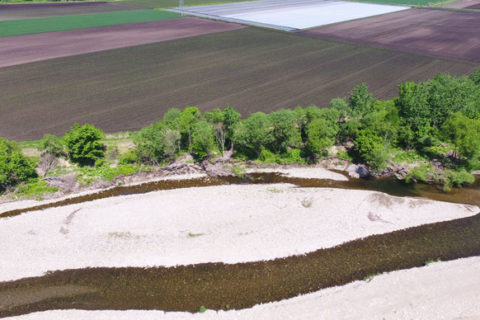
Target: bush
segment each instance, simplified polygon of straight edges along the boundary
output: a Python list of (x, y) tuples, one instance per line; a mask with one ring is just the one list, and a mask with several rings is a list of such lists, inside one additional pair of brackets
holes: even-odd
[(92, 166), (104, 159), (105, 151), (105, 146), (100, 141), (104, 136), (104, 132), (90, 124), (86, 124), (82, 126), (75, 124), (71, 129), (66, 132), (64, 139), (68, 154), (71, 161), (80, 165), (85, 165)]
[[(138, 134), (134, 138), (134, 142), (137, 147), (139, 159), (143, 162), (155, 164), (158, 164), (166, 160), (171, 160), (178, 152), (180, 148), (180, 131), (172, 129), (166, 126), (163, 122), (159, 121), (140, 130)], [(129, 156), (133, 157), (133, 153)]]
[(138, 150), (134, 148), (135, 149), (130, 149), (126, 152), (120, 155), (119, 158), (119, 162), (118, 160), (119, 165), (123, 165), (134, 164), (139, 162)]
[(199, 160), (203, 159), (208, 156), (213, 149), (215, 145), (214, 131), (210, 124), (204, 120), (198, 122), (193, 126), (192, 133), (192, 142), (191, 147), (194, 157)]
[(274, 140), (272, 132), (272, 125), (269, 117), (265, 113), (257, 112), (240, 122), (236, 128), (233, 138), (237, 150), (251, 158), (258, 158), (262, 149), (269, 147)]
[(335, 140), (335, 135), (337, 134), (338, 128), (335, 123), (330, 122), (322, 118), (318, 118), (311, 122), (307, 127), (307, 149), (315, 156), (324, 156), (328, 155), (328, 149), (334, 144)]
[(35, 170), (35, 164), (30, 160), (21, 154), (16, 144), (0, 137), (0, 191), (4, 191), (9, 187), (13, 186), (21, 182), (25, 182), (38, 176)]
[(59, 157), (63, 155), (64, 151), (63, 152), (64, 146), (62, 140), (56, 136), (51, 134), (45, 134), (41, 142), (40, 150), (44, 152), (44, 153), (48, 153), (54, 155), (55, 157)]

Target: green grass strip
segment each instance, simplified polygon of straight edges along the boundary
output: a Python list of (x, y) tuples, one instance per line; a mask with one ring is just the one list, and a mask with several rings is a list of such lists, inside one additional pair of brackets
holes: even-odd
[(103, 13), (88, 14), (40, 18), (16, 20), (0, 21), (0, 37), (60, 31), (98, 27), (141, 22), (155, 21), (180, 17), (180, 15), (172, 12), (156, 10), (136, 10), (132, 11), (123, 11)]

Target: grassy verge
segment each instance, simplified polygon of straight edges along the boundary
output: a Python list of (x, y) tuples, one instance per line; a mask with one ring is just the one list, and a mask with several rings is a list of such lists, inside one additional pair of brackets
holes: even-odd
[(131, 11), (123, 11), (103, 13), (88, 14), (64, 16), (29, 19), (0, 21), (0, 37), (60, 31), (89, 28), (132, 23), (154, 21), (180, 17), (180, 15), (172, 12), (153, 10), (135, 10)]

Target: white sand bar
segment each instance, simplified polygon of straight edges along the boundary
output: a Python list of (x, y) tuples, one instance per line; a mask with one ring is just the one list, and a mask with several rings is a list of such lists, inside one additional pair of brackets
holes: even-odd
[(59, 319), (82, 320), (105, 320), (109, 319), (122, 320), (132, 319), (141, 320), (198, 320), (202, 319), (243, 320), (257, 319), (308, 320), (373, 320), (390, 319), (401, 320), (405, 319), (428, 320), (476, 320), (480, 319), (480, 266), (480, 256), (446, 262), (437, 262), (421, 268), (397, 271), (377, 276), (369, 281), (357, 281), (343, 286), (324, 289), (317, 292), (273, 303), (258, 305), (250, 309), (214, 312), (209, 310), (202, 314), (194, 314), (183, 312), (171, 312), (139, 310), (113, 311), (56, 310), (29, 314), (7, 319), (14, 320), (55, 320)]
[(259, 0), (243, 2), (205, 6), (187, 7), (181, 11), (186, 14), (230, 21), (280, 29), (289, 31), (315, 27), (335, 23), (363, 18), (405, 10), (410, 7), (338, 1), (318, 0)]
[(246, 173), (278, 173), (287, 177), (295, 178), (310, 179), (323, 179), (339, 181), (347, 181), (349, 180), (345, 175), (319, 167), (300, 167), (296, 168), (293, 167), (289, 168), (253, 168), (245, 169)]
[(0, 281), (5, 281), (41, 275), (48, 271), (101, 266), (110, 267), (133, 266), (168, 266), (215, 262), (233, 263), (271, 259), (310, 252), (373, 234), (379, 234), (422, 224), (474, 215), (480, 211), (479, 207), (418, 199), (393, 197), (379, 192), (320, 188), (297, 188), (287, 184), (271, 185), (237, 185), (179, 189), (103, 199), (79, 204), (26, 213), (19, 216), (0, 219)]

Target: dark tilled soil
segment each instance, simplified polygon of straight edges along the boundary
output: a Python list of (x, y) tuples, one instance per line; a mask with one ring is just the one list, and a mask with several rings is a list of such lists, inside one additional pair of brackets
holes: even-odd
[(10, 4), (0, 5), (0, 21), (9, 20), (13, 20), (44, 17), (73, 15), (95, 13), (121, 11), (143, 9), (138, 7), (122, 4), (107, 2), (87, 2), (83, 3), (48, 3), (26, 4)]
[(29, 35), (16, 36), (3, 39), (0, 48), (0, 67), (15, 65), (19, 64), (87, 53), (163, 41), (244, 28), (240, 25), (190, 17), (168, 20), (127, 24), (102, 27)]
[(0, 68), (0, 136), (16, 140), (37, 139), (48, 133), (62, 135), (74, 122), (91, 123), (108, 132), (138, 129), (161, 118), (169, 108), (196, 105), (203, 110), (230, 105), (238, 109), (244, 116), (257, 111), (269, 112), (276, 109), (310, 105), (327, 106), (332, 98), (345, 96), (358, 84), (365, 81), (377, 98), (391, 98), (397, 95), (397, 87), (400, 82), (425, 80), (444, 71), (456, 75), (471, 73), (479, 64), (441, 59), (401, 52), (302, 36), (276, 31), (252, 28), (238, 30), (74, 56)]
[(411, 52), (442, 57), (448, 57), (476, 62), (480, 62), (480, 12), (470, 12), (447, 10), (413, 9), (395, 13), (364, 19), (317, 28), (301, 32), (301, 34), (318, 37), (335, 39), (379, 46)]

